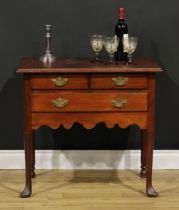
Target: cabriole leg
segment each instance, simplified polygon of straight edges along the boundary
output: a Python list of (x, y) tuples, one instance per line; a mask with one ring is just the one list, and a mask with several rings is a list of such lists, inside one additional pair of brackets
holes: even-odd
[(32, 155), (31, 170), (31, 177), (34, 178), (35, 178), (36, 174), (35, 173), (35, 131), (33, 131), (32, 136), (32, 151), (31, 149)]
[(145, 173), (147, 173), (146, 166), (146, 134), (147, 134), (146, 130), (142, 130), (141, 133), (141, 166), (140, 177), (142, 178), (146, 178), (147, 174)]
[(25, 133), (24, 138), (24, 142), (25, 158), (26, 175), (26, 182), (24, 190), (21, 192), (20, 197), (22, 198), (26, 198), (30, 196), (32, 192), (32, 188), (31, 175), (31, 160), (32, 160), (31, 156), (32, 152), (31, 153), (32, 149), (32, 133)]
[(146, 143), (147, 145), (147, 156), (146, 160), (147, 164), (147, 171), (146, 188), (146, 192), (149, 197), (157, 197), (158, 195), (158, 194), (154, 189), (152, 183), (152, 172), (153, 158), (153, 154), (154, 138), (154, 133), (149, 131), (147, 133)]

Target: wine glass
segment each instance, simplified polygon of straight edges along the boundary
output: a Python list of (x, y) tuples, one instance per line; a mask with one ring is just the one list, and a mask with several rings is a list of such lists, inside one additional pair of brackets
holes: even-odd
[(102, 49), (104, 44), (104, 37), (101, 35), (92, 35), (90, 38), (90, 40), (91, 46), (95, 54), (95, 61), (98, 62), (99, 60), (99, 53)]
[(114, 54), (117, 50), (119, 43), (119, 38), (116, 36), (112, 37), (106, 37), (105, 39), (105, 43), (104, 43), (106, 51), (108, 52), (109, 56), (109, 63), (112, 64), (114, 63)]
[(127, 64), (132, 63), (132, 54), (133, 54), (137, 47), (138, 42), (138, 38), (136, 37), (132, 37), (124, 36), (123, 41), (123, 48), (124, 52), (128, 53), (128, 58), (127, 63), (129, 63)]

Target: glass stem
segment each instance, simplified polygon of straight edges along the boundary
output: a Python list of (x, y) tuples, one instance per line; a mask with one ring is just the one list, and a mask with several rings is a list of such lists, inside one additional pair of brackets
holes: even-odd
[(132, 54), (129, 54), (128, 52), (128, 62), (129, 64), (132, 63)]
[(98, 62), (99, 60), (99, 52), (95, 52), (95, 61)]
[(110, 64), (113, 64), (114, 62), (114, 54), (113, 53), (111, 54), (110, 52), (109, 56), (109, 60)]

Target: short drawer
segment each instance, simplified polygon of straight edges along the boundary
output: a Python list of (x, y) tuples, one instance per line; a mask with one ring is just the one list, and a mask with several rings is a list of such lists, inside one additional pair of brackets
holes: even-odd
[(31, 77), (31, 88), (34, 89), (87, 89), (88, 87), (88, 77), (84, 75), (36, 75)]
[(114, 74), (116, 75), (93, 75), (91, 78), (91, 88), (94, 89), (147, 89), (147, 83), (148, 85), (147, 79), (148, 78), (144, 76), (128, 75), (118, 75)]
[(110, 92), (106, 93), (98, 92), (100, 93), (86, 92), (75, 92), (71, 93), (63, 92), (58, 92), (50, 93), (42, 92), (40, 93), (33, 93), (31, 97), (31, 106), (32, 112), (104, 112), (127, 111), (147, 111), (148, 107), (147, 94), (146, 92), (135, 93), (124, 93)]

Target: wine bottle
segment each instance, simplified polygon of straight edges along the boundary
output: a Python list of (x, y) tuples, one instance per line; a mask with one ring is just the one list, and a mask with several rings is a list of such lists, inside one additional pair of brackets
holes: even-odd
[(123, 41), (122, 43), (123, 36), (124, 34), (128, 34), (128, 27), (126, 23), (125, 22), (124, 12), (124, 8), (120, 8), (119, 13), (119, 18), (118, 22), (115, 26), (115, 34), (118, 38), (119, 36), (119, 44), (117, 52), (115, 54), (116, 60), (121, 60), (119, 61), (126, 60), (127, 60), (127, 52), (126, 54), (123, 50)]

